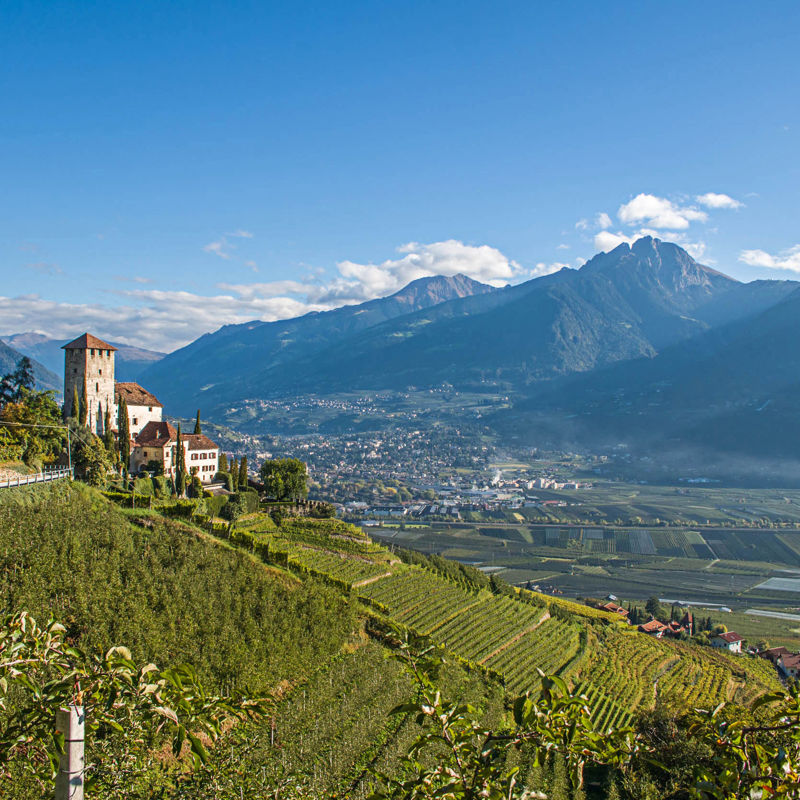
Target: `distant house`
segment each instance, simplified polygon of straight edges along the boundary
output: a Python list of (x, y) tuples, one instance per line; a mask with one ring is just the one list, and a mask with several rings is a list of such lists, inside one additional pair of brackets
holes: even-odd
[(163, 407), (154, 395), (135, 382), (115, 382), (116, 403), (119, 404), (123, 398), (127, 404), (129, 423), (130, 437), (135, 438), (150, 421), (161, 422)]
[(771, 648), (762, 651), (757, 655), (770, 661), (777, 666), (781, 658), (792, 655), (792, 652), (785, 647), (780, 646)]
[(610, 601), (600, 606), (600, 609), (613, 613), (618, 614), (623, 617), (627, 618), (629, 614), (628, 610), (620, 606), (613, 602)]
[[(132, 472), (137, 472), (148, 467), (151, 462), (155, 462), (163, 467), (164, 474), (175, 478), (177, 430), (167, 422), (159, 421), (149, 421), (135, 438), (131, 456), (130, 468)], [(203, 434), (182, 434), (182, 444), (187, 472), (198, 476), (203, 483), (211, 483), (218, 470), (219, 446)]]
[(669, 630), (669, 626), (668, 626), (656, 619), (653, 619), (638, 626), (637, 630), (642, 633), (652, 636), (655, 638), (661, 638)]
[(800, 675), (800, 653), (790, 653), (781, 657), (778, 662), (778, 666), (787, 677), (797, 680)]
[(712, 637), (711, 642), (712, 647), (724, 649), (734, 653), (741, 653), (742, 643), (745, 640), (739, 634), (731, 631), (729, 632), (718, 634)]

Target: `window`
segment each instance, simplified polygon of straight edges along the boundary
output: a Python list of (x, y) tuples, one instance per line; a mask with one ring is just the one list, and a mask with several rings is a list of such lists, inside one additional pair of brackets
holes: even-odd
[(98, 370), (99, 375), (102, 375), (102, 368)]
[(148, 407), (148, 411), (151, 412), (152, 412), (153, 409), (152, 406), (150, 407)]
[(134, 417), (132, 421), (133, 426), (138, 425), (138, 418)]
[(96, 383), (96, 392), (99, 392), (99, 383)]
[(93, 356), (95, 355), (95, 350), (93, 347), (90, 351), (90, 355)]
[(77, 374), (77, 368), (73, 368), (73, 373), (76, 374)]

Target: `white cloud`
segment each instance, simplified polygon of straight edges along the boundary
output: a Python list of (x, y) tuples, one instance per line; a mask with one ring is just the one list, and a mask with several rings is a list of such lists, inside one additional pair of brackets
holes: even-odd
[(533, 269), (528, 271), (528, 277), (531, 278), (540, 277), (557, 272), (565, 268), (571, 268), (572, 264), (561, 262), (553, 262), (549, 263), (542, 262), (538, 262)]
[(471, 246), (456, 240), (447, 240), (428, 244), (412, 242), (397, 248), (400, 258), (387, 260), (378, 264), (361, 264), (350, 261), (341, 261), (337, 265), (340, 275), (329, 284), (327, 290), (320, 298), (321, 302), (358, 302), (393, 293), (413, 280), (434, 275), (450, 276), (461, 273), (479, 281), (496, 286), (502, 286), (525, 272), (520, 265), (510, 260), (498, 250), (487, 245)]
[(594, 246), (597, 251), (609, 252), (621, 244), (625, 243), (632, 244), (640, 236), (627, 236), (621, 232), (615, 233), (609, 231), (603, 230), (594, 235)]
[(570, 245), (565, 243), (562, 243), (558, 245), (556, 249), (561, 250), (566, 250), (570, 249)]
[(227, 236), (251, 239), (254, 235), (253, 233), (242, 229), (239, 229), (235, 231), (225, 235)]
[(618, 217), (624, 223), (628, 224), (645, 223), (649, 226), (656, 229), (684, 230), (688, 228), (691, 222), (697, 221), (704, 222), (709, 218), (706, 212), (690, 207), (682, 207), (665, 198), (658, 197), (651, 194), (640, 193), (629, 202), (621, 205), (618, 211)]
[(467, 245), (455, 240), (426, 244), (410, 243), (398, 248), (399, 257), (376, 264), (343, 261), (338, 264), (339, 275), (325, 283), (319, 270), (314, 270), (301, 279), (254, 283), (225, 283), (217, 285), (218, 293), (211, 296), (154, 289), (133, 289), (113, 292), (120, 299), (117, 305), (60, 303), (31, 294), (14, 298), (0, 297), (0, 316), (7, 334), (47, 328), (47, 334), (64, 339), (90, 329), (100, 337), (160, 350), (171, 350), (189, 343), (202, 334), (225, 325), (257, 320), (271, 321), (329, 309), (391, 294), (415, 279), (427, 276), (465, 274), (475, 279), (498, 286), (513, 280), (550, 272), (565, 265), (558, 264), (546, 265), (527, 271), (493, 247)]
[(702, 195), (695, 196), (695, 200), (703, 206), (714, 209), (737, 209), (743, 207), (743, 203), (738, 201), (726, 194), (720, 193), (709, 192)]
[(800, 272), (800, 244), (798, 244), (776, 255), (773, 255), (763, 250), (757, 249), (742, 251), (739, 257), (740, 261), (752, 266), (762, 267)]
[(586, 231), (589, 227), (589, 223), (587, 219), (583, 218), (577, 221), (574, 226), (576, 230)]
[(597, 227), (602, 230), (607, 229), (611, 227), (613, 223), (611, 217), (605, 212), (601, 212), (597, 214), (595, 222)]
[(252, 272), (256, 273), (260, 272), (256, 262), (252, 260), (248, 260), (244, 262), (245, 264)]
[(203, 247), (203, 251), (217, 256), (223, 259), (228, 260), (232, 257), (226, 249), (230, 244), (223, 238), (223, 239), (209, 243)]

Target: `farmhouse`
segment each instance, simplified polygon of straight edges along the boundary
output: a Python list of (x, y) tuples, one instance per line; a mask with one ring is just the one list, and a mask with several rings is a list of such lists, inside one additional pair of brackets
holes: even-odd
[(770, 661), (777, 666), (781, 658), (792, 655), (791, 651), (781, 645), (777, 647), (769, 648), (760, 652), (758, 655)]
[(712, 647), (724, 649), (734, 653), (742, 653), (742, 642), (745, 640), (739, 634), (732, 631), (715, 635), (711, 640)]
[(668, 626), (656, 619), (652, 619), (649, 621), (639, 625), (637, 629), (638, 631), (654, 637), (655, 638), (661, 638), (669, 630)]

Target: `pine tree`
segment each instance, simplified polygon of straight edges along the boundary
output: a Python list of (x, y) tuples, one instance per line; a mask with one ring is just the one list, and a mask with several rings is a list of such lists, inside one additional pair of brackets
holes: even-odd
[(198, 435), (202, 433), (200, 415), (200, 411), (198, 408), (197, 412), (195, 425), (194, 430), (194, 435)]
[(129, 467), (130, 455), (130, 430), (127, 404), (124, 397), (120, 397), (118, 408), (118, 418), (117, 422), (118, 436), (118, 444), (119, 460), (122, 466), (123, 474), (127, 476)]
[(218, 472), (228, 472), (228, 463), (227, 458), (225, 454), (221, 452), (218, 459)]
[(240, 463), (239, 470), (239, 478), (238, 483), (240, 488), (245, 488), (248, 486), (247, 463), (247, 457), (243, 456)]

